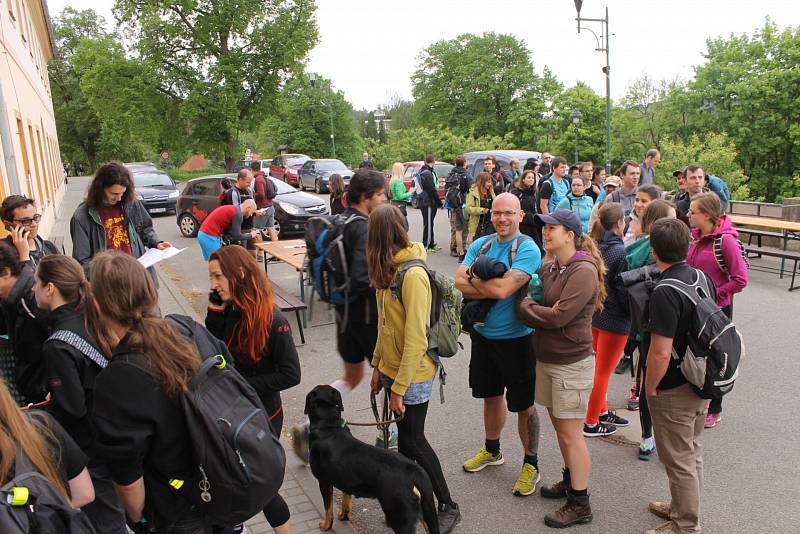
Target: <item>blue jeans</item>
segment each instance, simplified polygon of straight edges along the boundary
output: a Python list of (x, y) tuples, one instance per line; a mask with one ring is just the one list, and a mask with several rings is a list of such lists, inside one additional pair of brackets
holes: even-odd
[(222, 247), (222, 243), (220, 237), (211, 236), (199, 230), (197, 238), (205, 261), (207, 261), (212, 253)]

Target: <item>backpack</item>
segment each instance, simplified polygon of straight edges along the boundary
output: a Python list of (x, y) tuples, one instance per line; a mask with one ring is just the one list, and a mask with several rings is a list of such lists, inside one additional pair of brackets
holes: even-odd
[(439, 367), (441, 403), (445, 401), (443, 387), (446, 382), (446, 374), (440, 358), (449, 358), (454, 356), (462, 346), (458, 340), (461, 330), (460, 312), (463, 298), (461, 293), (455, 286), (453, 279), (439, 272), (430, 270), (425, 262), (421, 260), (412, 260), (402, 264), (398, 270), (391, 291), (402, 305), (402, 287), (405, 275), (412, 267), (422, 267), (429, 277), (432, 295), (429, 327), (427, 331), (428, 348), (427, 353)]
[(4, 534), (96, 534), (96, 531), (88, 517), (79, 509), (74, 509), (65, 497), (61, 495), (52, 482), (37, 471), (35, 467), (18, 446), (14, 461), (14, 477), (0, 488), (0, 531)]
[[(713, 243), (713, 251), (716, 262), (720, 270), (730, 279), (730, 274), (726, 264), (722, 249), (723, 234), (715, 236)], [(749, 268), (749, 258), (744, 248), (744, 244), (738, 239), (735, 239), (741, 255), (746, 266)]]
[[(258, 513), (277, 495), (283, 480), (285, 465), (285, 453), (269, 422), (261, 401), (254, 389), (229, 363), (232, 359), (226, 345), (189, 317), (172, 314), (166, 317), (175, 322), (181, 332), (194, 342), (203, 361), (195, 376), (188, 383), (188, 393), (180, 396), (180, 406), (184, 416), (198, 471), (193, 479), (198, 488), (191, 488), (185, 493), (209, 523), (221, 526), (233, 526), (244, 522)], [(184, 481), (170, 480), (170, 485), (177, 490), (183, 485)]]
[(305, 238), (306, 246), (306, 265), (305, 269), (308, 277), (312, 282), (313, 291), (318, 293), (321, 301), (338, 306), (345, 306), (345, 313), (341, 324), (343, 329), (347, 323), (348, 305), (358, 299), (358, 295), (350, 295), (349, 253), (346, 249), (344, 241), (344, 232), (347, 225), (356, 220), (368, 220), (363, 216), (354, 214), (349, 216), (341, 214), (333, 216), (320, 216), (310, 218), (306, 224)]
[(451, 209), (461, 209), (464, 205), (464, 200), (461, 188), (461, 175), (452, 172), (447, 178), (446, 187), (447, 185), (445, 200)]
[(541, 214), (541, 195), (543, 187), (545, 183), (550, 183), (551, 191), (551, 197), (555, 192), (555, 186), (551, 175), (547, 179), (541, 180), (537, 186), (537, 189), (535, 197), (535, 203), (536, 213)]
[(724, 211), (726, 210), (729, 203), (731, 194), (728, 186), (724, 180), (719, 177), (712, 175), (707, 176), (709, 189), (719, 196)]
[(266, 183), (266, 195), (267, 199), (274, 199), (277, 195), (277, 187), (272, 181), (269, 177), (265, 177)]
[(718, 399), (731, 390), (738, 375), (740, 362), (745, 356), (745, 349), (742, 336), (731, 321), (712, 298), (708, 279), (702, 271), (696, 270), (697, 276), (696, 282), (690, 285), (676, 279), (662, 279), (656, 287), (663, 286), (669, 287), (681, 293), (691, 300), (694, 306), (688, 337), (688, 343), (685, 355), (678, 355), (673, 348), (672, 357), (680, 362), (680, 368), (683, 375), (700, 397), (708, 399)]

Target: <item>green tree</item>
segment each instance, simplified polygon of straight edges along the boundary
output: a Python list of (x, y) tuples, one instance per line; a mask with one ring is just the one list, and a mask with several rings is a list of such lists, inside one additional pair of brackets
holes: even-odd
[(200, 149), (208, 153), (222, 152), (229, 170), (238, 158), (239, 132), (252, 123), (258, 123), (277, 95), (282, 80), (299, 73), (310, 49), (317, 42), (317, 31), (314, 19), (315, 6), (313, 0), (232, 0), (224, 2), (213, 0), (116, 0), (115, 12), (120, 22), (129, 25), (141, 58), (155, 71), (161, 92), (185, 100), (183, 115), (192, 125), (191, 133)]
[(414, 95), (422, 123), (427, 126), (434, 125), (446, 126), (457, 131), (472, 132), (477, 136), (490, 135), (504, 135), (511, 129), (508, 120), (513, 107), (536, 86), (537, 80), (530, 58), (530, 52), (522, 41), (510, 35), (488, 32), (480, 36), (464, 34), (450, 40), (442, 40), (427, 47), (420, 55), (417, 69), (412, 77)]
[(402, 99), (399, 95), (395, 94), (390, 97), (389, 101), (385, 106), (387, 118), (391, 120), (390, 129), (406, 129), (415, 127), (420, 125), (417, 116), (416, 106), (415, 102)]
[[(555, 103), (553, 107), (553, 121), (557, 134), (555, 145), (556, 152), (571, 162), (574, 158), (577, 137), (578, 159), (584, 161), (600, 162), (605, 161), (605, 126), (606, 120), (605, 99), (599, 96), (588, 86), (579, 81), (574, 87), (568, 89), (556, 97)], [(572, 122), (571, 115), (573, 111), (578, 111), (582, 114), (577, 130)]]
[(90, 106), (83, 94), (80, 85), (82, 72), (69, 62), (83, 39), (95, 39), (105, 37), (105, 21), (93, 10), (79, 11), (67, 6), (61, 14), (53, 19), (53, 29), (55, 40), (56, 55), (47, 65), (60, 148), (66, 160), (73, 161), (86, 161), (92, 171), (96, 168), (98, 147), (101, 134), (101, 120)]
[(516, 146), (542, 152), (552, 150), (555, 141), (558, 137), (559, 132), (552, 115), (557, 98), (563, 92), (563, 85), (556, 78), (549, 68), (545, 66), (543, 75), (531, 89), (519, 99), (509, 113), (507, 121), (508, 127), (513, 133), (513, 141)]

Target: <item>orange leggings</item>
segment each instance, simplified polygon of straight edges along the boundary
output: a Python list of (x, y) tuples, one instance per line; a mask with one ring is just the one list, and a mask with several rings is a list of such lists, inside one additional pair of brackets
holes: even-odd
[(586, 418), (586, 424), (592, 426), (598, 424), (600, 414), (607, 411), (607, 393), (609, 380), (614, 369), (618, 363), (623, 352), (628, 338), (628, 334), (620, 334), (592, 327), (592, 334), (593, 339), (592, 343), (596, 356), (594, 382), (588, 406)]

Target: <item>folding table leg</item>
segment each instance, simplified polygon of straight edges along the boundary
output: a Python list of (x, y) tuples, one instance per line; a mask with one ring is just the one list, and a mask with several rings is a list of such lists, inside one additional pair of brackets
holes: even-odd
[[(783, 250), (786, 251), (788, 246), (788, 234), (786, 230), (782, 230), (783, 236)], [(783, 275), (786, 260), (787, 259), (783, 258), (781, 260), (780, 276), (781, 280)]]
[[(300, 298), (301, 302), (305, 303), (304, 274), (304, 270), (299, 270)], [(307, 325), (307, 312), (305, 308), (303, 311), (303, 326), (306, 327)]]
[(296, 315), (296, 319), (300, 336), (301, 340), (301, 342), (304, 346), (305, 342), (303, 322), (302, 320), (301, 322), (300, 311), (300, 310), (296, 309), (295, 311)]

